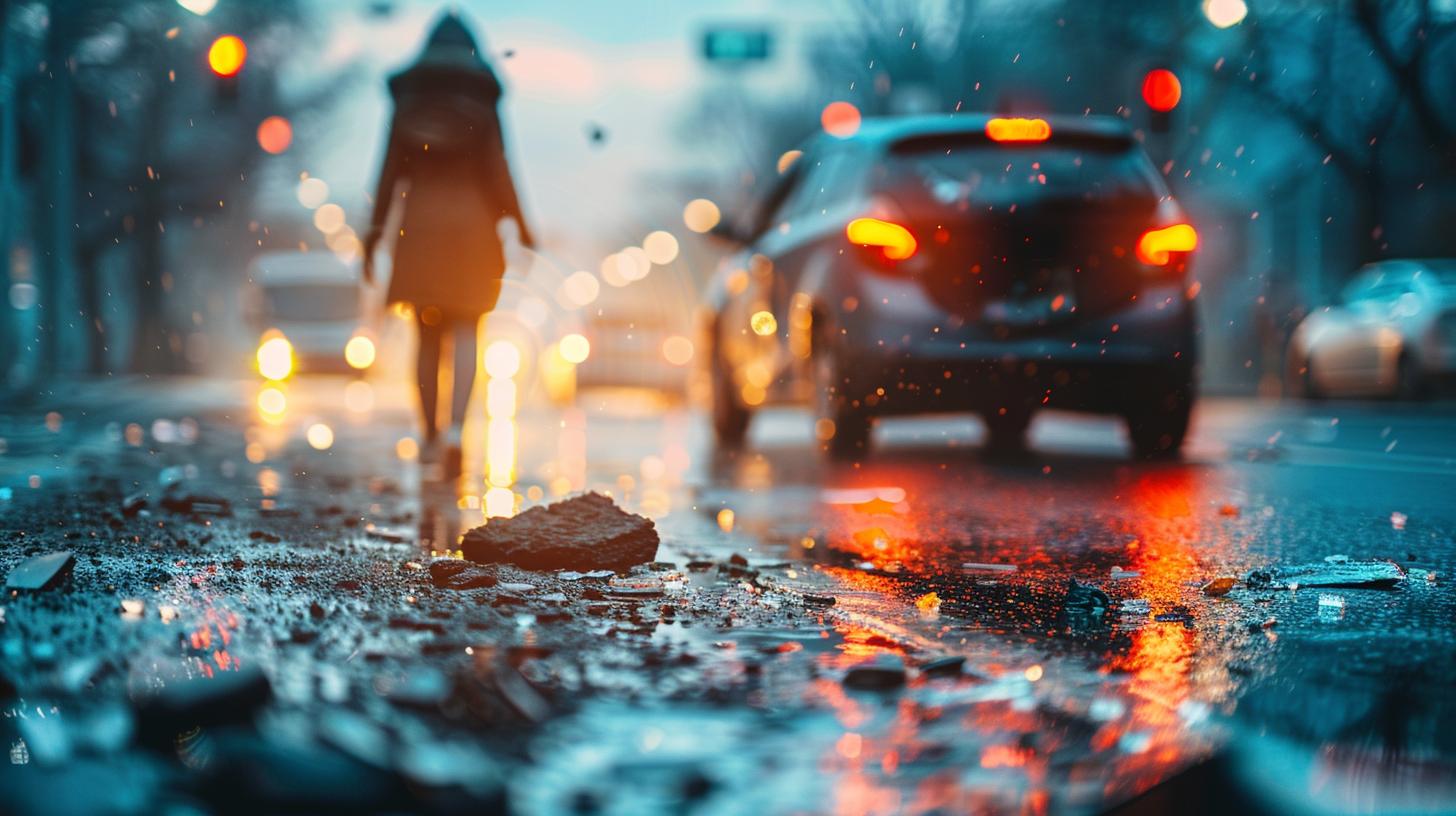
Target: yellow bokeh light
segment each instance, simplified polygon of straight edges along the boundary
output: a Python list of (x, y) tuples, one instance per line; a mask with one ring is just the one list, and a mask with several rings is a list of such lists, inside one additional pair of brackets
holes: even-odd
[(583, 335), (572, 333), (562, 338), (559, 345), (560, 355), (567, 361), (574, 364), (583, 363), (590, 355), (590, 343)]
[(491, 378), (487, 383), (487, 415), (491, 418), (510, 418), (515, 415), (517, 402), (517, 387), (513, 379)]
[(719, 527), (725, 532), (730, 532), (733, 530), (735, 521), (735, 514), (733, 510), (728, 508), (723, 508), (717, 513), (716, 518)]
[(345, 224), (345, 212), (337, 203), (326, 203), (316, 209), (313, 220), (317, 229), (326, 234), (332, 234), (343, 228)]
[(721, 219), (721, 214), (717, 205), (709, 199), (699, 198), (691, 201), (684, 207), (683, 218), (684, 222), (688, 229), (697, 233), (706, 233), (715, 227)]
[(1232, 27), (1243, 21), (1247, 15), (1248, 9), (1244, 0), (1203, 0), (1202, 9), (1205, 16), (1213, 26), (1220, 29)]
[(623, 266), (617, 253), (611, 253), (604, 258), (599, 269), (602, 280), (614, 287), (624, 287), (631, 281), (621, 273)]
[(485, 515), (490, 518), (501, 517), (508, 517), (514, 514), (515, 494), (507, 487), (492, 487), (485, 493)]
[(650, 273), (652, 264), (647, 252), (640, 247), (625, 247), (617, 256), (620, 274), (629, 282), (642, 280)]
[(417, 458), (419, 454), (419, 449), (417, 441), (411, 437), (402, 437), (396, 442), (395, 449), (396, 456), (400, 459), (406, 461), (411, 461)]
[(507, 340), (498, 340), (491, 343), (487, 348), (484, 355), (484, 369), (489, 376), (507, 379), (513, 378), (520, 371), (521, 353), (515, 344)]
[(369, 368), (375, 362), (376, 356), (375, 343), (368, 337), (362, 334), (353, 336), (347, 343), (344, 350), (345, 360), (350, 367), (361, 370)]
[(257, 400), (257, 404), (260, 412), (265, 415), (277, 416), (281, 415), (286, 411), (287, 405), (286, 395), (280, 389), (270, 386), (262, 389), (259, 393)]
[(766, 391), (763, 387), (750, 383), (745, 383), (741, 389), (741, 396), (745, 405), (751, 407), (755, 407), (763, 404), (767, 397)]
[(750, 326), (753, 332), (760, 336), (772, 336), (777, 331), (777, 320), (771, 312), (765, 310), (761, 310), (754, 313), (750, 319)]
[(242, 69), (247, 59), (247, 48), (243, 40), (234, 35), (229, 34), (218, 37), (211, 45), (208, 52), (208, 63), (212, 70), (220, 76), (227, 77), (236, 76)]
[(268, 380), (282, 380), (288, 377), (294, 370), (293, 349), (291, 343), (280, 334), (275, 334), (263, 341), (258, 348), (256, 359), (258, 370)]
[(662, 353), (667, 362), (676, 366), (686, 365), (692, 358), (695, 350), (692, 341), (686, 337), (675, 335), (664, 340), (662, 347)]
[(516, 449), (516, 424), (511, 418), (491, 418), (487, 424), (487, 480), (491, 485), (504, 487), (512, 484), (515, 479)]
[(672, 263), (677, 257), (679, 253), (679, 244), (675, 236), (664, 230), (658, 230), (647, 235), (643, 242), (642, 247), (651, 263), (662, 266)]
[(327, 450), (334, 444), (334, 432), (329, 426), (323, 423), (316, 423), (309, 426), (306, 432), (306, 439), (309, 445), (317, 450)]

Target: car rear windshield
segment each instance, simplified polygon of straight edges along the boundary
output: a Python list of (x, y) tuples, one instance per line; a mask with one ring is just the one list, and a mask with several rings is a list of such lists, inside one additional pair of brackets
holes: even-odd
[(359, 295), (357, 287), (350, 285), (324, 284), (293, 284), (268, 287), (265, 291), (268, 312), (272, 319), (285, 321), (312, 322), (346, 321), (357, 318), (360, 312)]
[(907, 206), (924, 205), (954, 206), (962, 202), (996, 207), (1049, 201), (1101, 203), (1157, 200), (1167, 189), (1141, 148), (1118, 143), (1003, 145), (968, 139), (918, 140), (893, 148), (879, 175), (880, 186)]

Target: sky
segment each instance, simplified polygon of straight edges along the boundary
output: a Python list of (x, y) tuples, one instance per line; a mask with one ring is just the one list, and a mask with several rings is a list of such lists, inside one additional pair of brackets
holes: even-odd
[[(710, 176), (734, 171), (731, 158), (696, 148), (682, 137), (683, 110), (723, 68), (708, 64), (698, 55), (705, 26), (738, 21), (773, 25), (778, 53), (772, 64), (740, 72), (742, 81), (764, 95), (783, 91), (803, 69), (794, 40), (823, 21), (829, 5), (801, 0), (730, 2), (683, 2), (548, 0), (520, 3), (481, 0), (454, 4), (473, 25), (507, 87), (503, 113), (516, 176), (528, 214), (547, 245), (582, 254), (598, 243), (602, 252), (637, 242), (654, 228), (681, 229), (679, 194), (662, 189), (661, 179), (675, 175)], [(301, 129), (291, 165), (277, 167), (275, 189), (265, 206), (280, 215), (297, 206), (291, 185), (302, 171), (325, 180), (357, 230), (367, 223), (365, 200), (377, 176), (389, 107), (386, 76), (408, 65), (446, 3), (398, 2), (389, 16), (370, 15), (366, 3), (315, 1), (323, 48), (289, 65), (284, 78), (301, 89), (345, 65), (360, 64), (370, 75), (346, 87), (327, 115)], [(605, 141), (594, 145), (586, 135), (593, 124), (605, 129)], [(578, 267), (595, 269), (593, 258), (571, 259)]]

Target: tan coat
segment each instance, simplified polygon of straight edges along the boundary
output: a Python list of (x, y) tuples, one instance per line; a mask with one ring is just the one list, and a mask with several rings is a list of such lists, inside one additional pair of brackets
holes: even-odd
[[(432, 40), (418, 64), (390, 80), (396, 108), (375, 204), (372, 233), (393, 245), (393, 269), (387, 300), (410, 303), (418, 309), (433, 306), (449, 317), (476, 318), (495, 307), (506, 264), (496, 226), (503, 217), (516, 220), (524, 244), (532, 244), (508, 168), (497, 107), (501, 91), (493, 72), (473, 55), (442, 53)], [(401, 226), (396, 236), (377, 235), (393, 216)]]

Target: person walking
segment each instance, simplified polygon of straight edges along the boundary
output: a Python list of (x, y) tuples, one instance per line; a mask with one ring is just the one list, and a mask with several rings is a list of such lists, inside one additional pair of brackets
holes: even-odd
[[(372, 284), (375, 252), (384, 242), (392, 243), (392, 270), (386, 300), (411, 305), (418, 328), (417, 376), (426, 462), (444, 458), (447, 479), (460, 475), (461, 434), (477, 366), (476, 342), (480, 318), (496, 306), (506, 265), (504, 247), (499, 228), (503, 219), (514, 220), (521, 245), (535, 247), (508, 166), (498, 106), (503, 93), (500, 83), (462, 19), (447, 13), (435, 26), (415, 64), (388, 80), (395, 108), (364, 250), (364, 276)], [(441, 357), (447, 338), (453, 346), (453, 375), (449, 425), (442, 437), (438, 417)]]

